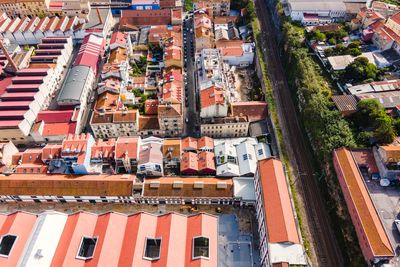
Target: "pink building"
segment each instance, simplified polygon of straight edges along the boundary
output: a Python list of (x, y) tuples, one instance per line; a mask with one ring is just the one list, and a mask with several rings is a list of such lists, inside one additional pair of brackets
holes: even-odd
[(99, 215), (86, 212), (78, 212), (70, 215), (50, 211), (37, 215), (21, 212), (0, 216), (1, 251), (6, 257), (0, 257), (0, 266), (16, 266), (19, 261), (29, 265), (36, 264), (40, 266), (147, 266), (186, 267), (195, 266), (212, 267), (217, 266), (218, 258), (218, 217), (202, 213), (189, 216), (171, 213), (158, 216), (142, 212), (130, 215), (121, 214), (112, 212)]

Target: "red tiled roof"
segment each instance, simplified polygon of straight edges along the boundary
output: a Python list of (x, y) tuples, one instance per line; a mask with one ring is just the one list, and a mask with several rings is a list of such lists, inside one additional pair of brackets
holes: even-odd
[(247, 116), (249, 121), (257, 121), (262, 120), (266, 118), (268, 109), (267, 107), (267, 103), (262, 101), (251, 101), (247, 102), (233, 102), (231, 105), (232, 116), (237, 116), (241, 117), (243, 116)]
[(200, 98), (201, 106), (202, 108), (206, 108), (213, 105), (221, 105), (225, 103), (225, 99), (224, 94), (222, 89), (214, 85), (200, 91)]
[(47, 123), (63, 123), (71, 121), (72, 116), (74, 111), (72, 110), (47, 110), (45, 111), (40, 111), (38, 115), (36, 121), (43, 121)]
[[(350, 211), (353, 222), (356, 226), (358, 238), (365, 244), (362, 248), (367, 248), (372, 251), (373, 257), (394, 257), (394, 252), (387, 235), (377, 213), (363, 179), (353, 158), (351, 153), (352, 152), (345, 148), (340, 148), (335, 150), (333, 154), (335, 169), (338, 175), (340, 185), (344, 194), (347, 205), (353, 208)], [(364, 256), (368, 256), (369, 252), (363, 251)], [(364, 235), (359, 237), (360, 232)]]
[(108, 158), (114, 158), (115, 152), (114, 154), (115, 148), (116, 139), (109, 139), (106, 141), (104, 141), (100, 139), (99, 138), (93, 146), (92, 145), (91, 154), (91, 158), (101, 158), (99, 157)]
[(69, 134), (75, 134), (76, 127), (77, 123), (75, 122), (65, 122), (63, 123), (45, 123), (43, 128), (42, 135), (43, 136), (52, 136), (63, 135), (67, 136)]
[(115, 158), (118, 159), (122, 159), (125, 157), (132, 159), (136, 159), (138, 155), (138, 144), (139, 140), (138, 137), (119, 137), (116, 142), (115, 149)]

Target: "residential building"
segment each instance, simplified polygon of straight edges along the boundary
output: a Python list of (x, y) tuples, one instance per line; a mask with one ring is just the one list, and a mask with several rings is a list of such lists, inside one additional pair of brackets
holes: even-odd
[(158, 104), (158, 121), (160, 131), (162, 131), (163, 135), (166, 136), (176, 137), (181, 135), (183, 131), (183, 121), (182, 108), (182, 104)]
[(11, 166), (12, 164), (12, 156), (17, 153), (18, 153), (18, 150), (14, 144), (10, 141), (0, 141), (0, 168), (2, 168), (5, 166)]
[(286, 15), (289, 15), (294, 21), (298, 21), (305, 25), (315, 25), (335, 22), (344, 20), (346, 15), (346, 6), (342, 0), (328, 0), (324, 1), (312, 0), (287, 0), (287, 8), (285, 11)]
[(132, 0), (131, 9), (136, 10), (156, 10), (160, 9), (160, 0)]
[(255, 172), (256, 172), (257, 164), (258, 160), (256, 155), (254, 146), (257, 144), (257, 141), (253, 139), (248, 139), (241, 142), (241, 143), (236, 146), (237, 156), (239, 166), (240, 174), (241, 177), (245, 176), (250, 177), (254, 176)]
[(115, 168), (117, 173), (125, 172), (130, 173), (136, 173), (137, 164), (139, 155), (139, 151), (141, 139), (140, 137), (119, 137), (116, 142), (115, 147)]
[(138, 135), (143, 136), (141, 137), (148, 136), (162, 136), (163, 134), (161, 130), (160, 131), (159, 119), (157, 115), (139, 115), (138, 124)]
[(94, 135), (97, 138), (116, 138), (120, 136), (123, 137), (136, 135), (138, 133), (139, 115), (137, 109), (124, 109), (122, 110), (93, 112), (90, 122), (90, 125)]
[(214, 158), (214, 153), (207, 151), (203, 151), (198, 153), (194, 152), (183, 152), (181, 160), (181, 163), (180, 167), (182, 175), (207, 175), (212, 176), (216, 174), (216, 170)]
[(300, 241), (299, 231), (296, 222), (294, 209), (293, 209), (285, 174), (282, 162), (274, 158), (270, 158), (258, 162), (257, 170), (254, 179), (256, 202), (256, 214), (258, 225), (258, 231), (260, 235), (260, 248), (261, 266), (282, 266), (277, 264), (285, 264), (283, 266), (298, 265), (302, 266), (307, 265), (307, 261), (304, 249)]
[(334, 165), (339, 182), (356, 232), (361, 250), (365, 259), (370, 266), (389, 260), (395, 256), (394, 251), (380, 219), (378, 212), (374, 206), (372, 200), (360, 171), (358, 168), (351, 151), (345, 148), (338, 148), (333, 153), (333, 159)]
[(254, 181), (254, 177), (235, 177), (231, 180), (233, 180), (234, 198), (236, 199), (240, 199), (240, 205), (251, 206), (255, 206), (256, 199)]
[(18, 163), (15, 169), (15, 173), (18, 174), (43, 174), (47, 172), (48, 171), (48, 167), (42, 160), (42, 149), (38, 148), (34, 148), (36, 149), (28, 149), (21, 153), (21, 155), (18, 161)]
[(201, 135), (206, 135), (215, 138), (241, 137), (245, 137), (248, 136), (249, 124), (249, 120), (245, 117), (241, 117), (235, 116), (237, 117), (211, 118), (213, 119), (202, 119), (202, 123), (200, 128), (201, 132)]
[(102, 169), (102, 173), (108, 168), (113, 168), (115, 165), (115, 148), (116, 140), (112, 138), (107, 140), (97, 139), (94, 145), (92, 146), (91, 151), (90, 163), (93, 164), (98, 164), (100, 165)]
[(379, 13), (385, 17), (386, 18), (387, 18), (393, 15), (399, 11), (399, 7), (396, 5), (391, 4), (382, 2), (380, 1), (372, 1), (371, 5), (371, 9)]
[(187, 137), (183, 139), (182, 138), (181, 144), (182, 142), (182, 151), (186, 151), (199, 152), (206, 151), (213, 152), (214, 150), (214, 140), (211, 138), (207, 136), (203, 136), (200, 138)]
[(170, 25), (172, 20), (171, 19), (171, 9), (162, 9), (158, 10), (121, 10), (120, 27), (122, 29), (131, 29), (135, 27), (143, 26), (162, 25)]
[(248, 121), (251, 122), (259, 121), (264, 120), (267, 118), (268, 110), (267, 103), (263, 101), (247, 101), (245, 102), (234, 102), (230, 104), (231, 110), (231, 116), (237, 117), (243, 117), (243, 116), (247, 117)]
[(218, 262), (219, 235), (218, 230), (218, 216), (201, 213), (187, 216), (173, 213), (159, 215), (142, 212), (130, 215), (111, 212), (100, 214), (91, 213), (82, 211), (70, 214), (49, 211), (39, 214), (34, 214), (20, 211), (14, 213), (0, 215), (0, 229), (8, 233), (3, 236), (2, 243), (7, 244), (7, 256), (0, 259), (2, 266), (14, 266), (19, 263), (29, 266), (36, 264), (41, 266), (58, 265), (70, 265), (75, 266), (90, 262), (95, 262), (100, 266), (126, 266), (138, 264), (140, 266), (157, 263), (163, 266), (216, 266)]
[(197, 52), (201, 52), (202, 49), (210, 49), (214, 47), (214, 35), (212, 23), (211, 19), (209, 18), (207, 14), (203, 13), (196, 13), (194, 17), (194, 30), (196, 41), (195, 43), (195, 47)]
[(222, 177), (235, 177), (240, 176), (240, 171), (239, 164), (236, 147), (233, 141), (227, 140), (223, 140), (223, 141), (215, 145), (214, 149), (216, 166), (216, 175)]
[(181, 153), (181, 140), (176, 138), (177, 139), (164, 139), (162, 150), (163, 150), (163, 160), (165, 168), (176, 168), (179, 166)]
[(226, 41), (216, 41), (216, 48), (220, 50), (220, 52), (223, 62), (229, 65), (234, 66), (243, 67), (247, 67), (252, 64), (253, 64), (255, 52), (255, 47), (254, 43), (245, 43), (241, 40), (230, 40)]
[(163, 143), (163, 139), (158, 138), (154, 137), (149, 137), (145, 139), (142, 139), (139, 151), (139, 155), (137, 171), (137, 175), (143, 175), (147, 177), (158, 176), (163, 176), (163, 153), (162, 149)]
[(95, 8), (97, 9), (92, 9), (89, 13), (88, 22), (83, 25), (83, 28), (85, 32), (85, 34), (92, 34), (96, 35), (101, 38), (104, 42), (106, 40), (102, 39), (104, 38), (108, 35), (115, 23), (111, 12), (111, 9), (107, 8)]
[(224, 89), (219, 87), (215, 85), (213, 85), (200, 91), (200, 104), (201, 108), (200, 115), (201, 118), (213, 118), (226, 117), (228, 114), (228, 105), (225, 96)]
[(205, 88), (209, 88), (210, 86), (215, 85), (221, 88), (225, 88), (225, 80), (226, 82), (225, 72), (221, 55), (218, 49), (203, 49), (200, 54), (197, 60), (196, 64), (198, 76), (198, 83), (200, 90)]
[(201, 0), (195, 0), (193, 4), (194, 4), (194, 9), (197, 10), (200, 8), (204, 8), (207, 10), (212, 10), (212, 15), (215, 16), (228, 16), (230, 13), (230, 1), (222, 0), (213, 0), (209, 1)]
[[(90, 164), (92, 146), (96, 143), (94, 139), (90, 134), (85, 134), (75, 135), (71, 134), (62, 142), (61, 155), (62, 160), (65, 165), (65, 171), (60, 173), (73, 173), (79, 175), (83, 175), (91, 173), (92, 171)], [(54, 168), (49, 172), (59, 173), (59, 160), (57, 159), (51, 164)]]

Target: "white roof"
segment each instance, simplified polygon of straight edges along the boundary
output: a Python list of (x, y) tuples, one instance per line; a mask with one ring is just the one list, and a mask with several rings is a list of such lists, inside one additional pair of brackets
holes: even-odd
[(349, 92), (354, 95), (359, 94), (374, 92), (374, 91), (373, 87), (369, 84), (363, 84), (359, 85), (348, 87)]
[(227, 177), (238, 176), (240, 175), (239, 166), (236, 164), (230, 163), (226, 163), (224, 164), (216, 167), (216, 175), (219, 176), (223, 176)]
[[(340, 56), (336, 56), (328, 57), (328, 60), (333, 70), (344, 70), (349, 64), (353, 62), (356, 57), (354, 57), (350, 55), (342, 55)], [(369, 63), (376, 65), (375, 58), (372, 52), (365, 52), (367, 53), (363, 53), (359, 56), (357, 57), (364, 57), (368, 59)]]
[(346, 7), (342, 0), (322, 0), (324, 1), (318, 0), (288, 0), (288, 3), (290, 7), (292, 12), (305, 11), (311, 12), (332, 11), (330, 10), (337, 11), (341, 11), (345, 12), (346, 11)]
[(273, 243), (269, 243), (271, 264), (283, 262), (288, 262), (290, 266), (291, 265), (307, 265), (306, 257), (305, 254), (306, 254), (301, 244), (291, 244)]
[(257, 159), (258, 160), (262, 160), (271, 157), (272, 155), (270, 148), (267, 144), (263, 143), (259, 143), (254, 146), (254, 147)]
[(234, 177), (233, 180), (234, 198), (241, 198), (242, 200), (249, 201), (254, 201), (256, 200), (254, 183), (254, 177)]
[(255, 153), (253, 144), (247, 141), (245, 141), (238, 145), (236, 148), (238, 160), (240, 171), (240, 176), (244, 176), (250, 174), (254, 175), (255, 172), (257, 167), (257, 158)]
[(31, 235), (24, 249), (23, 257), (18, 261), (18, 266), (29, 266), (33, 267), (50, 266), (56, 249), (58, 244), (66, 222), (69, 215), (53, 211), (47, 211), (39, 215)]

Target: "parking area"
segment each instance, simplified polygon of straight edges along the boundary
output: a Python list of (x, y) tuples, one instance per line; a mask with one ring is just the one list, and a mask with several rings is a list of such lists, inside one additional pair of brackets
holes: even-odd
[(394, 259), (395, 266), (400, 266), (400, 234), (394, 223), (394, 219), (400, 219), (399, 215), (400, 209), (400, 190), (396, 187), (386, 187), (380, 186), (379, 181), (373, 180), (366, 178), (365, 181), (371, 197), (376, 208), (390, 240), (392, 245), (396, 252), (397, 258)]
[(253, 239), (253, 220), (249, 217), (239, 217), (235, 214), (223, 214), (219, 216), (219, 256), (218, 260), (219, 262), (218, 266), (223, 267), (255, 267), (259, 266), (259, 251), (256, 246), (257, 242)]

